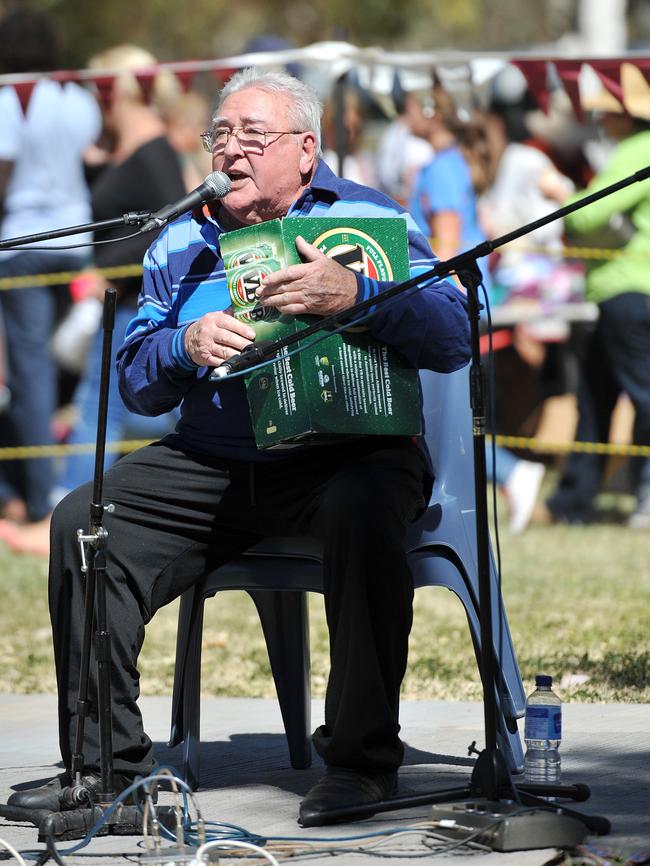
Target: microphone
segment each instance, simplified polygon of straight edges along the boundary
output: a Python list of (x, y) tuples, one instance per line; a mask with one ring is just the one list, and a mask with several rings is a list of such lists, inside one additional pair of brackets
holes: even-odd
[(224, 197), (231, 190), (231, 180), (224, 172), (214, 171), (206, 177), (200, 185), (175, 203), (165, 206), (152, 215), (140, 228), (140, 233), (145, 233), (152, 230), (160, 228), (180, 214), (193, 209), (215, 199)]

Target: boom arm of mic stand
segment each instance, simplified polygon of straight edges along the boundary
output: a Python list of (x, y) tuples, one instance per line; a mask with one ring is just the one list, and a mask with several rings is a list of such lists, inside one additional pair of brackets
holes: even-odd
[[(233, 356), (228, 363), (236, 366), (237, 371), (244, 370), (264, 360), (273, 359), (281, 349), (291, 346), (328, 327), (340, 327), (341, 323), (349, 320), (351, 324), (357, 315), (388, 301), (398, 295), (436, 279), (441, 279), (455, 273), (467, 272), (476, 267), (476, 260), (490, 254), (496, 249), (590, 204), (614, 193), (634, 183), (650, 179), (650, 165), (635, 173), (585, 196), (538, 219), (493, 240), (487, 240), (468, 250), (446, 260), (439, 262), (430, 270), (390, 287), (385, 291), (334, 314), (321, 318), (297, 332), (280, 339), (266, 343), (261, 351)], [(216, 374), (216, 367), (210, 376), (210, 381), (227, 381), (228, 375)]]
[(122, 225), (140, 225), (146, 222), (151, 216), (151, 212), (147, 211), (140, 212), (128, 212), (119, 217), (65, 228), (6, 239), (0, 241), (0, 250), (8, 249), (71, 235), (99, 231)]

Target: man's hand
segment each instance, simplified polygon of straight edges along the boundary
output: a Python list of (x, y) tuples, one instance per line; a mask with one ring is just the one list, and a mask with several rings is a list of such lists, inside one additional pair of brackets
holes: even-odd
[(192, 360), (199, 366), (217, 366), (234, 355), (240, 352), (255, 339), (255, 331), (251, 327), (236, 319), (232, 314), (232, 307), (224, 311), (208, 313), (190, 325), (185, 333), (185, 347)]
[(266, 276), (263, 280), (263, 288), (257, 293), (262, 306), (275, 306), (282, 314), (301, 315), (307, 314), (328, 315), (344, 310), (355, 304), (357, 293), (357, 284), (353, 272), (324, 255), (318, 248), (306, 242), (302, 237), (298, 236), (296, 240), (296, 248), (304, 260), (304, 264), (290, 266)]

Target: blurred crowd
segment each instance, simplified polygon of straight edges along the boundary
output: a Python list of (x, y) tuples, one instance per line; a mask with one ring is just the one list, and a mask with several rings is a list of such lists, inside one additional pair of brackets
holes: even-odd
[[(516, 67), (505, 67), (478, 100), (459, 99), (434, 78), (430, 86), (417, 90), (404, 89), (397, 73), (389, 108), (361, 87), (353, 74), (343, 79), (325, 103), (323, 157), (337, 173), (382, 190), (406, 206), (442, 260), (553, 212), (562, 204), (645, 166), (650, 148), (650, 88), (635, 67), (626, 68), (627, 92), (639, 97), (623, 105), (606, 91), (594, 94), (584, 122), (577, 121), (561, 86), (552, 91), (549, 112), (540, 110)], [(634, 406), (633, 442), (650, 446), (650, 275), (642, 257), (650, 252), (650, 194), (647, 181), (563, 220), (556, 220), (478, 260), (483, 286), (483, 327), (494, 314), (491, 429), (496, 433), (533, 435), (547, 398), (569, 393), (577, 397), (577, 440), (607, 443), (614, 409), (621, 398)], [(139, 47), (122, 44), (88, 60), (89, 68), (117, 72), (110, 87), (97, 93), (73, 83), (38, 80), (24, 109), (13, 87), (0, 87), (0, 191), (3, 239), (116, 217), (129, 211), (158, 209), (199, 184), (212, 168), (199, 134), (209, 126), (212, 94), (183, 90), (173, 76), (159, 73), (146, 93), (131, 71), (156, 65), (156, 58)], [(104, 291), (113, 285), (118, 296), (114, 352), (135, 310), (140, 280), (136, 272), (152, 234), (91, 246), (83, 235), (49, 241), (47, 251), (0, 251), (0, 278), (27, 278), (20, 287), (0, 289), (2, 409), (0, 416), (0, 447), (95, 442), (102, 332), (100, 322)], [(521, 532), (530, 521), (588, 523), (598, 518), (596, 500), (606, 478), (607, 460), (601, 453), (571, 453), (563, 463), (556, 490), (542, 503), (540, 492), (546, 464), (526, 453), (498, 447), (488, 454), (488, 475), (505, 497), (511, 532)], [(0, 536), (12, 549), (47, 554), (49, 513), (65, 492), (93, 477), (93, 453), (0, 460)], [(60, 68), (56, 36), (46, 16), (23, 8), (0, 20), (0, 73), (45, 72)], [(174, 427), (175, 414), (147, 420), (125, 410), (113, 381), (109, 396), (107, 442), (158, 437)], [(650, 527), (650, 460), (630, 459), (627, 486), (636, 504), (628, 521), (635, 528)], [(631, 255), (588, 262), (562, 256), (566, 244), (625, 251)], [(598, 317), (565, 316), (566, 307), (586, 301), (596, 305)], [(105, 242), (135, 234), (133, 227), (122, 226), (94, 237)], [(62, 273), (59, 286), (38, 278)], [(119, 456), (109, 449), (106, 463)]]

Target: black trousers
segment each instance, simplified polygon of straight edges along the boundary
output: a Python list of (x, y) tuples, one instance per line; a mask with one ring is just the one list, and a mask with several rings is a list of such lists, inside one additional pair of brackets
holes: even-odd
[[(114, 766), (117, 773), (147, 773), (154, 764), (153, 745), (144, 731), (138, 706), (139, 678), (136, 665), (146, 626), (159, 608), (176, 598), (210, 570), (267, 536), (307, 534), (322, 539), (324, 550), (324, 590), (330, 641), (331, 669), (326, 698), (325, 723), (314, 732), (314, 745), (327, 764), (378, 773), (396, 770), (404, 757), (398, 722), (399, 689), (405, 670), (412, 615), (413, 584), (403, 547), (406, 526), (423, 506), (424, 458), (409, 439), (377, 437), (301, 451), (279, 461), (250, 463), (212, 458), (179, 450), (172, 437), (121, 458), (105, 475), (104, 500), (115, 505), (115, 513), (106, 513), (108, 626), (112, 637), (112, 693)], [(59, 697), (60, 748), (67, 768), (74, 748), (84, 593), (76, 531), (87, 527), (92, 485), (84, 485), (65, 498), (55, 510), (52, 522), (49, 596)], [(91, 712), (85, 727), (84, 757), (87, 768), (100, 767), (94, 655), (91, 666)]]

